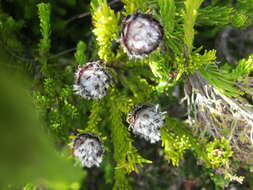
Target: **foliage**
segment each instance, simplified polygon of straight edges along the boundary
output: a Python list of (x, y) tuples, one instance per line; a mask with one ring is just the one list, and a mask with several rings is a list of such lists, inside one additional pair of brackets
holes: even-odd
[(224, 138), (223, 138), (220, 140), (215, 139), (214, 141), (207, 144), (208, 160), (209, 160), (212, 167), (217, 167), (225, 165), (229, 164), (228, 163), (229, 158), (232, 157), (233, 152), (232, 152), (230, 144), (229, 146), (229, 141), (228, 141)]
[(42, 39), (40, 40), (39, 47), (39, 51), (42, 53), (47, 53), (50, 49), (50, 32), (51, 34), (50, 27), (50, 6), (49, 4), (41, 3), (42, 4), (38, 4), (38, 13), (40, 21), (40, 25), (41, 29)]
[(109, 98), (111, 99), (109, 103), (111, 115), (111, 121), (112, 125), (111, 127), (112, 137), (114, 149), (114, 158), (117, 163), (115, 171), (115, 178), (116, 184), (115, 182), (114, 188), (115, 190), (117, 189), (121, 190), (122, 189), (130, 189), (127, 179), (125, 175), (126, 173), (130, 173), (134, 171), (138, 172), (137, 164), (141, 166), (145, 163), (150, 163), (152, 162), (143, 158), (137, 153), (137, 149), (133, 146), (133, 142), (131, 138), (130, 139), (130, 134), (127, 130), (122, 121), (119, 108), (121, 106), (117, 104), (115, 104), (115, 99), (118, 95), (117, 92), (113, 92), (116, 93)]
[(124, 7), (126, 11), (125, 15), (126, 14), (130, 14), (134, 13), (139, 10), (142, 10), (143, 12), (145, 5), (144, 7), (145, 1), (143, 0), (138, 0), (134, 1), (128, 0), (122, 0), (123, 4), (124, 2)]
[(194, 33), (194, 27), (193, 29), (196, 20), (197, 14), (197, 10), (200, 6), (203, 1), (204, 0), (195, 0), (197, 1), (186, 0), (184, 4), (185, 4), (184, 20), (184, 26), (183, 24), (184, 30), (184, 41), (187, 49), (186, 50), (186, 56), (189, 56), (191, 53), (193, 47)]
[(173, 165), (178, 166), (183, 159), (184, 158), (184, 154), (186, 150), (191, 148), (192, 146), (192, 142), (191, 142), (193, 137), (188, 135), (190, 134), (185, 131), (185, 130), (183, 125), (179, 125), (181, 124), (173, 118), (168, 118), (167, 123), (164, 128), (161, 129), (161, 133), (162, 137), (161, 136), (162, 141), (162, 145), (164, 149), (165, 158), (173, 164)]
[(161, 20), (163, 24), (163, 26), (165, 30), (168, 35), (172, 34), (174, 27), (174, 22), (176, 9), (175, 2), (172, 0), (168, 1), (164, 0), (158, 0), (158, 4), (159, 4)]
[(100, 0), (98, 1), (99, 7), (96, 7), (94, 3), (91, 4), (92, 8), (94, 12), (93, 16), (94, 26), (95, 27), (93, 31), (96, 36), (96, 39), (100, 48), (98, 54), (100, 58), (106, 61), (107, 61), (111, 60), (114, 56), (114, 54), (111, 49), (113, 40), (117, 40), (118, 36), (117, 36), (119, 28), (119, 14), (114, 13), (114, 12), (108, 5), (105, 0)]
[(233, 69), (231, 75), (236, 79), (240, 78), (241, 77), (247, 77), (253, 69), (253, 57), (252, 55), (250, 56), (246, 59), (242, 59), (239, 63), (235, 69)]
[(77, 49), (75, 55), (75, 59), (78, 65), (83, 65), (86, 61), (85, 50), (86, 52), (86, 45), (83, 41), (79, 41), (77, 45)]
[(192, 57), (191, 57), (187, 60), (184, 62), (180, 61), (182, 60), (176, 60), (178, 61), (177, 65), (179, 72), (178, 77), (177, 75), (178, 80), (183, 74), (184, 73), (192, 73), (198, 69), (200, 69), (203, 67), (208, 67), (209, 64), (214, 64), (216, 58), (215, 53), (215, 51), (211, 50), (210, 51), (206, 51), (203, 55), (201, 55), (198, 53), (193, 53)]
[(199, 10), (199, 14), (197, 18), (197, 25), (225, 25), (229, 24), (230, 21), (232, 16), (233, 10), (231, 7), (221, 6), (223, 7), (217, 6), (208, 6), (204, 8)]
[(201, 75), (213, 86), (223, 94), (228, 96), (237, 97), (242, 94), (240, 90), (241, 89), (236, 88), (235, 86), (235, 82), (236, 81), (232, 80), (231, 76), (224, 71), (218, 71), (218, 69), (216, 65), (210, 65), (205, 67), (200, 70)]
[[(6, 64), (12, 74), (21, 70), (32, 79), (32, 85), (29, 89), (36, 111), (44, 125), (45, 131), (53, 134), (53, 140), (60, 147), (58, 151), (71, 158), (69, 147), (64, 152), (65, 147), (73, 138), (72, 131), (94, 133), (100, 137), (105, 147), (105, 155), (104, 166), (98, 169), (85, 170), (83, 174), (99, 171), (104, 174), (104, 179), (108, 184), (96, 185), (97, 189), (113, 188), (115, 190), (135, 189), (131, 185), (139, 182), (132, 177), (141, 174), (147, 168), (157, 168), (161, 171), (164, 166), (155, 167), (161, 154), (168, 161), (166, 165), (172, 174), (174, 169), (182, 166), (184, 160), (190, 161), (186, 153), (192, 153), (203, 172), (211, 178), (219, 190), (232, 181), (242, 182), (242, 177), (235, 174), (239, 167), (248, 168), (252, 163), (252, 148), (249, 136), (253, 137), (253, 121), (252, 100), (253, 90), (251, 73), (253, 69), (252, 55), (239, 61), (236, 66), (218, 62), (214, 48), (201, 43), (208, 37), (213, 41), (219, 30), (226, 26), (246, 27), (252, 23), (252, 0), (245, 1), (239, 0), (234, 4), (230, 1), (222, 1), (214, 0), (207, 6), (203, 6), (204, 0), (152, 0), (148, 1), (140, 0), (122, 0), (125, 9), (118, 8), (114, 1), (98, 0), (92, 0), (90, 5), (81, 1), (71, 0), (64, 2), (59, 0), (36, 4), (31, 0), (25, 7), (21, 0), (18, 0), (14, 7), (16, 14), (7, 8), (9, 4), (5, 2), (0, 12), (0, 47), (4, 47), (0, 54), (1, 58), (9, 57), (11, 61)], [(126, 16), (137, 11), (151, 14), (162, 24), (164, 31), (163, 41), (157, 49), (144, 59), (129, 59), (121, 47), (112, 47), (120, 41), (120, 21)], [(169, 112), (165, 124), (161, 129), (161, 148), (159, 143), (154, 146), (149, 144), (147, 148), (143, 148), (143, 139), (136, 138), (127, 129), (126, 117), (134, 105), (143, 104), (161, 104), (161, 108)], [(82, 99), (73, 93), (73, 82), (75, 70), (90, 60), (98, 58), (105, 62), (112, 75), (113, 84), (106, 97), (96, 101)], [(54, 181), (42, 185), (54, 189), (73, 189), (84, 188), (78, 181), (68, 185), (63, 182)], [(41, 185), (31, 180), (25, 185), (24, 189), (35, 189)], [(162, 153), (156, 157), (145, 154), (150, 151)], [(91, 11), (77, 15), (76, 10)], [(85, 176), (83, 184), (88, 184), (89, 176)], [(184, 108), (183, 113), (177, 113), (180, 106)], [(92, 18), (92, 25), (87, 25)], [(187, 100), (187, 106), (184, 102), (180, 100)], [(76, 51), (72, 54), (67, 54)]]
[[(239, 85), (238, 80), (249, 80), (248, 76), (253, 69), (252, 62), (252, 56), (250, 56), (246, 59), (242, 59), (238, 65), (233, 69), (232, 70), (220, 69), (215, 65), (210, 65), (203, 67), (200, 71), (202, 76), (204, 76), (208, 81), (211, 85), (212, 85), (223, 94), (228, 96), (237, 97), (245, 93), (239, 88), (235, 85)], [(250, 86), (250, 84), (247, 85)]]

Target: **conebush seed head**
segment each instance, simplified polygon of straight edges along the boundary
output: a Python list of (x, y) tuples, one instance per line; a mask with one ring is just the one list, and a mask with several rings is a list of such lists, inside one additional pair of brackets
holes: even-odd
[(146, 140), (152, 142), (150, 143), (154, 143), (160, 140), (160, 128), (162, 128), (165, 122), (165, 116), (166, 112), (160, 112), (159, 107), (159, 105), (144, 105), (146, 104), (135, 107), (128, 115), (127, 121), (130, 125), (129, 126), (133, 133), (142, 137)]
[(126, 51), (129, 57), (142, 58), (146, 56), (156, 49), (159, 45), (163, 37), (163, 28), (157, 20), (156, 20), (150, 15), (138, 12), (136, 13), (128, 16), (123, 20), (122, 24), (121, 39), (121, 43), (124, 48)]
[(72, 150), (73, 154), (73, 156), (78, 158), (83, 166), (89, 168), (93, 166), (97, 166), (98, 167), (102, 161), (103, 157), (103, 148), (102, 144), (97, 136), (89, 133), (83, 133), (79, 135), (74, 139)]
[(111, 85), (111, 76), (107, 69), (103, 66), (102, 67), (102, 62), (98, 61), (94, 62), (89, 62), (85, 65), (77, 70), (75, 76), (75, 82), (73, 86), (75, 93), (87, 99), (99, 99), (105, 96), (106, 96), (108, 90)]

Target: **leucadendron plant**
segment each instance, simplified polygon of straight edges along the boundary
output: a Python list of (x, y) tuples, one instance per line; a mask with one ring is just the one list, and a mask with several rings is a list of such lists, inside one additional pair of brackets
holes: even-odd
[[(212, 41), (221, 29), (228, 26), (245, 28), (253, 23), (252, 11), (253, 7), (253, 0), (241, 1), (167, 0), (125, 0), (119, 1), (91, 0), (88, 12), (65, 20), (58, 17), (69, 13), (55, 2), (38, 4), (38, 15), (36, 19), (41, 23), (33, 27), (35, 31), (31, 38), (39, 36), (36, 28), (40, 28), (41, 37), (35, 42), (31, 39), (32, 48), (27, 48), (15, 34), (24, 31), (20, 29), (22, 22), (10, 17), (0, 20), (0, 34), (6, 37), (1, 41), (10, 47), (6, 51), (20, 47), (21, 51), (14, 51), (17, 61), (22, 51), (29, 53), (30, 57), (21, 57), (23, 62), (29, 61), (32, 56), (31, 64), (24, 66), (25, 70), (30, 70), (33, 81), (33, 87), (30, 91), (37, 111), (44, 122), (46, 131), (53, 133), (60, 152), (68, 157), (73, 163), (73, 167), (83, 168), (87, 175), (79, 188), (85, 188), (96, 179), (94, 186), (98, 189), (126, 190), (133, 189), (166, 189), (177, 180), (164, 180), (170, 182), (167, 188), (156, 182), (170, 174), (170, 179), (174, 179), (174, 175), (185, 175), (179, 179), (191, 178), (196, 170), (200, 173), (195, 183), (211, 183), (213, 189), (222, 189), (231, 182), (243, 183), (243, 177), (236, 172), (241, 168), (249, 172), (253, 162), (252, 146), (253, 136), (253, 113), (252, 104), (253, 88), (252, 84), (253, 54), (238, 60), (234, 59), (233, 64), (219, 61)], [(85, 28), (90, 19), (89, 31), (85, 33), (73, 32), (72, 27)], [(55, 55), (55, 51), (58, 47), (70, 49)], [(80, 2), (68, 0), (69, 6), (75, 2), (78, 6)], [(77, 18), (81, 22), (77, 25), (71, 25)], [(67, 37), (72, 33), (73, 41)], [(100, 186), (100, 180), (107, 182)], [(76, 44), (75, 48), (69, 46), (69, 44)], [(199, 180), (204, 176), (207, 180)], [(33, 185), (40, 187), (39, 183)]]

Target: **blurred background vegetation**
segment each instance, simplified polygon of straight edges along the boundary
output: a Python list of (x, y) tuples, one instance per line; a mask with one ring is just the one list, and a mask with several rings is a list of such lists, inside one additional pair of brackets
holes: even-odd
[[(224, 179), (220, 176), (213, 173), (211, 169), (200, 164), (195, 154), (189, 150), (184, 150), (184, 159), (177, 164), (173, 164), (164, 159), (165, 153), (160, 143), (152, 144), (132, 135), (130, 139), (124, 119), (130, 107), (137, 102), (155, 102), (161, 104), (172, 118), (169, 122), (175, 123), (175, 128), (182, 125), (177, 123), (186, 119), (186, 105), (178, 103), (183, 96), (183, 81), (172, 87), (174, 81), (165, 88), (160, 84), (161, 80), (155, 79), (149, 66), (142, 62), (138, 67), (134, 61), (129, 61), (126, 65), (120, 64), (114, 59), (109, 59), (113, 75), (119, 75), (115, 81), (117, 90), (103, 100), (97, 102), (87, 101), (73, 94), (72, 88), (73, 80), (73, 74), (78, 66), (88, 61), (99, 59), (98, 53), (100, 49), (93, 32), (95, 21), (91, 19), (97, 3), (103, 1), (93, 1), (93, 10), (90, 6), (91, 2), (87, 0), (53, 0), (49, 1), (31, 0), (2, 0), (0, 4), (0, 146), (2, 151), (0, 158), (0, 189), (10, 189), (39, 190), (54, 189), (58, 190), (71, 189), (103, 190), (112, 189), (115, 183), (115, 149), (121, 145), (113, 144), (115, 132), (109, 127), (123, 124), (122, 132), (127, 134), (125, 138), (134, 154), (138, 151), (143, 158), (152, 160), (153, 164), (146, 164), (142, 167), (137, 166), (139, 173), (132, 172), (128, 175), (127, 182), (123, 176), (121, 182), (131, 183), (131, 189), (154, 190), (205, 190), (219, 189), (248, 190), (253, 189), (253, 175), (250, 171), (251, 165), (238, 165), (237, 175), (246, 177), (243, 184), (233, 182), (224, 188)], [(235, 65), (237, 61), (253, 53), (253, 35), (252, 22), (253, 2), (249, 0), (242, 1), (230, 0), (207, 0), (202, 3), (196, 25), (195, 47), (201, 46), (207, 50), (216, 49), (219, 61)], [(74, 130), (87, 130), (87, 128), (102, 135), (106, 150), (103, 163), (100, 168), (83, 169), (72, 160), (69, 145)], [(124, 10), (124, 3), (131, 1), (107, 0), (109, 7), (117, 13)], [(156, 1), (151, 0), (140, 9), (150, 6), (150, 13)], [(121, 53), (119, 60), (128, 59)], [(184, 1), (179, 0), (177, 6), (181, 7)], [(213, 23), (206, 15), (213, 15)], [(109, 121), (118, 114), (113, 124)], [(228, 50), (223, 47), (228, 44), (232, 48)], [(222, 38), (223, 31), (228, 38)], [(118, 50), (116, 41), (116, 46), (110, 48)], [(134, 166), (144, 161), (135, 162)], [(118, 95), (122, 91), (124, 95)], [(140, 74), (137, 78), (136, 73)]]

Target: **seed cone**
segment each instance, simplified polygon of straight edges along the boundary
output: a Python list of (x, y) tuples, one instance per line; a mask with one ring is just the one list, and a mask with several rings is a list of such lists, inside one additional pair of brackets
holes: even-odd
[(97, 61), (95, 62), (89, 62), (84, 66), (78, 69), (75, 75), (75, 83), (73, 87), (75, 92), (75, 93), (87, 99), (99, 99), (105, 96), (106, 96), (108, 90), (111, 84), (111, 77), (108, 71), (105, 67), (103, 67), (101, 62)]
[(136, 107), (130, 112), (128, 116), (127, 121), (130, 125), (129, 127), (132, 131), (133, 133), (142, 137), (146, 140), (152, 142), (150, 143), (154, 143), (160, 140), (160, 128), (164, 126), (165, 120), (165, 116), (166, 112), (161, 112), (159, 111), (159, 107), (157, 104), (156, 106), (152, 105), (141, 105)]
[(78, 157), (84, 167), (88, 167), (89, 168), (93, 166), (97, 166), (98, 167), (102, 161), (103, 155), (103, 148), (101, 143), (98, 137), (95, 135), (88, 133), (83, 133), (79, 135), (74, 139), (72, 150), (73, 154), (73, 156)]
[(121, 43), (126, 51), (129, 57), (142, 58), (146, 56), (156, 49), (159, 45), (163, 37), (163, 29), (159, 22), (156, 20), (150, 15), (137, 12), (137, 13), (130, 15), (126, 17), (122, 24), (121, 41)]

